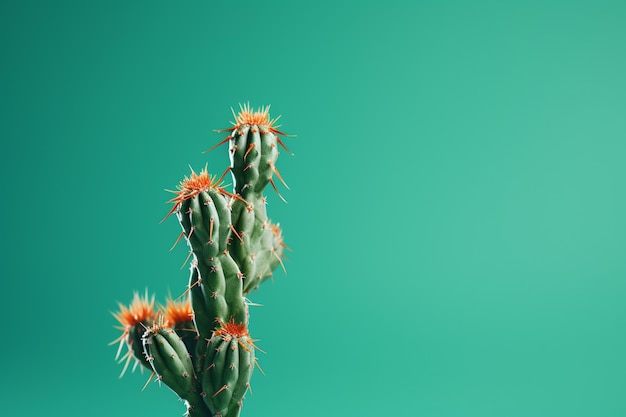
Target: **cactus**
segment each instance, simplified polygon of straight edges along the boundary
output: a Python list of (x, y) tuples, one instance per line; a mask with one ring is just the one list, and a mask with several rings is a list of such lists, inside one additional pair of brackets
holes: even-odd
[[(248, 295), (270, 277), (279, 265), (284, 269), (284, 251), (289, 248), (284, 244), (280, 225), (268, 219), (264, 191), (269, 183), (281, 199), (274, 177), (288, 188), (276, 166), (280, 146), (291, 154), (279, 137), (286, 135), (277, 129), (276, 120), (269, 117), (269, 106), (254, 110), (245, 104), (240, 109), (231, 128), (217, 131), (229, 134), (210, 151), (227, 142), (231, 165), (220, 178), (210, 175), (206, 166), (198, 173), (193, 171), (181, 181), (169, 202), (173, 206), (164, 218), (175, 214), (182, 229), (178, 241), (184, 238), (190, 250), (190, 272), (187, 290), (176, 300), (169, 298), (165, 305), (155, 306), (154, 297), (135, 295), (129, 307), (120, 304), (116, 317), (122, 334), (113, 343), (119, 344), (116, 360), (124, 364), (122, 375), (134, 360), (133, 370), (138, 366), (151, 372), (150, 380), (154, 378), (167, 386), (186, 403), (186, 415), (192, 417), (238, 417), (257, 361), (255, 344), (249, 333)], [(222, 179), (229, 171), (233, 182), (231, 192), (222, 185)], [(128, 350), (122, 355), (124, 345)]]

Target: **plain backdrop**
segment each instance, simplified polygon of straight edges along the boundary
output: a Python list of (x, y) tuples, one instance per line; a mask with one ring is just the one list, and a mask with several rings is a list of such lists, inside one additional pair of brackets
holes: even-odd
[(259, 358), (266, 375), (256, 372), (241, 416), (305, 417), (380, 416), (463, 417), (614, 417), (626, 415), (626, 264), (625, 251), (626, 109), (626, 4), (621, 1), (208, 1), (24, 1), (0, 4), (0, 150), (1, 212), (0, 313), (4, 319), (0, 351), (0, 414), (24, 416), (180, 416), (185, 409), (172, 392), (153, 383), (141, 391), (148, 375), (136, 372), (117, 379), (122, 368), (114, 360), (116, 347), (107, 345), (119, 335), (111, 312), (145, 288), (161, 302), (186, 290), (185, 245), (168, 251), (181, 230), (174, 218), (158, 223), (169, 210), (169, 193), (192, 167), (221, 174), (229, 163), (225, 148), (202, 154), (225, 136), (213, 130), (231, 126), (231, 107), (271, 105), (271, 116), (278, 116), (293, 156), (283, 152), (277, 165), (292, 190), (280, 187), (287, 205), (268, 189), (268, 213), (282, 225), (290, 252), (286, 268), (249, 298), (263, 306), (252, 309), (251, 333), (265, 353)]

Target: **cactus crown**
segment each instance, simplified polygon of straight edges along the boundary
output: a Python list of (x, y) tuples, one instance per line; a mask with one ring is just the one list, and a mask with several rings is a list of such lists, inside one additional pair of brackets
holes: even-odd
[(170, 326), (174, 326), (179, 323), (184, 323), (192, 320), (193, 316), (193, 311), (191, 305), (190, 300), (187, 296), (183, 301), (180, 301), (169, 298), (166, 301), (166, 305), (162, 309), (164, 319)]
[(240, 106), (240, 110), (238, 114), (234, 114), (234, 110), (230, 109), (233, 111), (233, 115), (235, 119), (234, 126), (231, 130), (236, 130), (245, 125), (256, 126), (262, 129), (264, 128), (275, 133), (278, 133), (274, 125), (281, 116), (271, 119), (269, 114), (270, 106), (263, 106), (256, 110), (253, 110), (248, 103)]
[(193, 198), (203, 192), (211, 190), (215, 190), (222, 195), (240, 200), (248, 204), (245, 200), (238, 195), (229, 192), (222, 187), (222, 180), (227, 171), (218, 179), (217, 176), (208, 174), (207, 166), (205, 166), (198, 175), (191, 167), (191, 173), (189, 177), (185, 176), (183, 180), (179, 184), (176, 191), (168, 190), (170, 192), (174, 193), (176, 196), (169, 200), (168, 203), (173, 203), (173, 207), (164, 218), (168, 217), (176, 211), (182, 202)]
[(140, 323), (151, 322), (156, 318), (156, 312), (154, 307), (155, 301), (154, 296), (150, 299), (147, 293), (142, 297), (136, 291), (132, 301), (128, 307), (120, 303), (118, 303), (120, 310), (119, 312), (113, 314), (114, 316), (123, 327), (124, 334), (121, 336), (124, 337), (130, 328)]
[(219, 329), (215, 330), (214, 335), (218, 336), (235, 337), (240, 337), (249, 336), (247, 325), (244, 323), (238, 323), (232, 320), (228, 321), (230, 322), (222, 323)]
[(206, 165), (198, 175), (192, 168), (190, 176), (185, 176), (184, 178), (177, 187), (177, 191), (170, 191), (177, 195), (168, 202), (173, 203), (176, 205), (175, 206), (188, 199), (190, 199), (196, 196), (202, 192), (211, 189), (220, 190), (221, 180), (216, 178), (218, 177), (209, 175), (208, 172)]

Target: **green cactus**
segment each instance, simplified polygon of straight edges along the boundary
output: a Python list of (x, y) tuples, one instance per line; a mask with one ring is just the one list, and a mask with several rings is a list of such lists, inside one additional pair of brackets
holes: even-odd
[[(120, 305), (120, 311), (114, 314), (121, 325), (122, 334), (114, 343), (119, 343), (118, 356), (124, 364), (123, 373), (134, 360), (136, 365), (151, 370), (152, 376), (175, 392), (186, 404), (188, 417), (238, 417), (256, 362), (256, 347), (249, 333), (248, 295), (270, 277), (279, 265), (284, 269), (283, 258), (287, 246), (283, 243), (281, 227), (269, 219), (266, 210), (265, 188), (269, 183), (280, 198), (274, 176), (287, 187), (276, 166), (280, 145), (291, 154), (279, 137), (285, 135), (275, 127), (276, 119), (270, 119), (268, 106), (253, 112), (249, 105), (242, 106), (231, 128), (222, 131), (230, 134), (211, 150), (225, 143), (229, 144), (230, 166), (223, 176), (230, 171), (234, 187), (231, 192), (222, 187), (222, 179), (209, 175), (206, 167), (198, 173), (193, 171), (181, 181), (170, 203), (174, 204), (166, 217), (175, 214), (182, 228), (180, 239), (184, 236), (192, 257), (187, 291), (177, 300), (168, 299), (165, 305), (155, 309), (154, 298), (135, 296), (130, 306)], [(121, 356), (122, 347), (127, 346), (127, 352)]]

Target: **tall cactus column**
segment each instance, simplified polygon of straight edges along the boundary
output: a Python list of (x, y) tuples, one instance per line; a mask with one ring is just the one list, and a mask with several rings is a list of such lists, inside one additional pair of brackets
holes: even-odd
[(285, 135), (275, 127), (276, 119), (269, 119), (269, 108), (263, 108), (259, 111), (254, 112), (246, 105), (235, 118), (236, 122), (232, 128), (222, 131), (231, 132), (222, 143), (229, 142), (230, 168), (235, 192), (243, 198), (233, 202), (233, 223), (239, 232), (237, 241), (233, 242), (233, 255), (244, 274), (244, 293), (257, 289), (260, 284), (272, 275), (272, 271), (282, 262), (283, 251), (285, 247), (279, 225), (273, 223), (268, 219), (266, 211), (266, 199), (262, 192), (269, 183), (280, 197), (274, 179), (274, 175), (286, 186), (276, 166), (280, 146), (290, 153), (278, 135)]
[(270, 119), (268, 106), (254, 111), (247, 105), (241, 107), (226, 138), (214, 147), (228, 142), (233, 189), (229, 191), (223, 187), (221, 179), (210, 175), (206, 168), (183, 179), (170, 202), (174, 205), (168, 215), (176, 214), (192, 257), (188, 290), (183, 294), (184, 302), (169, 300), (165, 307), (154, 310), (154, 300), (137, 297), (127, 309), (124, 305), (116, 316), (122, 325), (123, 334), (117, 341), (129, 349), (121, 360), (127, 366), (133, 358), (174, 391), (187, 404), (187, 415), (195, 417), (238, 417), (240, 413), (244, 396), (250, 385), (250, 380), (256, 361), (256, 348), (249, 332), (248, 294), (268, 278), (279, 264), (284, 267), (282, 259), (285, 248), (280, 228), (267, 217), (264, 190), (268, 183), (277, 191), (274, 176), (284, 184), (276, 166), (280, 146), (287, 150), (279, 136), (284, 135), (275, 125), (276, 119)]

